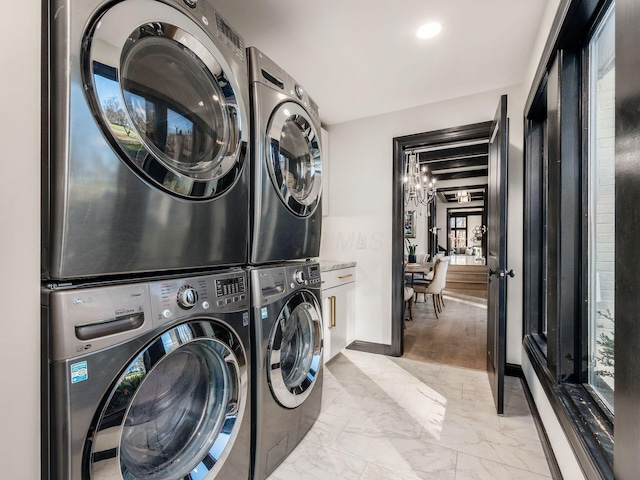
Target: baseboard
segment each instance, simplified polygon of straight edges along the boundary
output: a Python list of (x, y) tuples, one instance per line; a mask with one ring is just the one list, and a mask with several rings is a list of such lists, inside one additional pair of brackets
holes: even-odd
[(505, 367), (505, 375), (507, 376), (519, 378), (524, 378), (524, 373), (521, 366), (516, 364), (507, 363)]
[[(521, 366), (512, 365), (513, 367), (517, 367), (523, 375), (512, 375), (519, 377), (534, 421), (549, 468), (553, 480), (564, 480), (561, 472), (554, 452), (545, 427), (523, 373)], [(509, 363), (506, 367), (509, 368)]]
[(370, 353), (392, 356), (393, 355), (392, 346), (390, 345), (376, 343), (357, 340), (346, 347), (347, 349), (365, 352)]

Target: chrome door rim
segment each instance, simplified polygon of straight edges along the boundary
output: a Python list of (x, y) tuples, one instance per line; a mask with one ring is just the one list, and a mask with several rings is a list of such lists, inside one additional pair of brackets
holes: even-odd
[[(315, 296), (310, 291), (302, 290), (289, 299), (280, 312), (271, 330), (266, 358), (267, 364), (267, 379), (273, 396), (280, 405), (290, 409), (298, 407), (307, 399), (313, 389), (322, 364), (322, 320), (320, 307)], [(285, 323), (297, 308), (302, 308), (308, 316), (309, 325), (314, 337), (314, 342), (311, 346), (311, 357), (307, 360), (308, 367), (297, 376), (303, 380), (293, 385), (287, 385), (282, 370), (282, 342), (283, 338), (282, 329)]]
[[(266, 132), (266, 160), (270, 177), (281, 200), (291, 212), (298, 216), (309, 216), (314, 213), (319, 204), (322, 193), (322, 173), (321, 150), (318, 133), (309, 115), (303, 107), (294, 102), (285, 102), (277, 107), (272, 114)], [(287, 184), (281, 169), (279, 155), (279, 147), (280, 139), (283, 133), (284, 127), (287, 122), (294, 122), (303, 132), (309, 151), (311, 167), (314, 171), (311, 187), (307, 193), (301, 196), (293, 194)]]
[[(117, 4), (105, 11), (93, 22), (84, 39), (83, 70), (85, 93), (100, 127), (108, 140), (128, 166), (146, 181), (172, 194), (194, 200), (204, 200), (214, 198), (226, 192), (240, 176), (246, 155), (246, 111), (237, 79), (233, 76), (231, 68), (212, 40), (197, 23), (175, 8), (154, 0), (128, 0)], [(130, 107), (125, 99), (120, 72), (128, 52), (135, 51), (137, 43), (148, 38), (164, 39), (193, 60), (194, 64), (199, 63), (210, 78), (209, 87), (213, 102), (202, 103), (202, 107), (219, 103), (224, 132), (222, 141), (214, 141), (218, 146), (222, 145), (215, 157), (198, 163), (198, 168), (185, 167), (175, 162), (148, 141), (145, 135), (136, 130)], [(116, 128), (106, 117), (105, 106), (101, 103), (108, 99), (100, 98), (99, 87), (94, 78), (96, 65), (106, 65), (115, 72), (115, 80), (119, 89), (118, 99), (124, 111), (123, 126)], [(120, 131), (123, 127), (128, 132), (125, 138)]]
[[(98, 412), (94, 426), (89, 434), (84, 462), (93, 480), (120, 478), (124, 480), (162, 480), (170, 478), (186, 478), (190, 473), (195, 478), (201, 478), (209, 472), (219, 470), (237, 438), (239, 428), (243, 421), (247, 399), (247, 358), (240, 341), (231, 330), (217, 322), (208, 320), (194, 320), (173, 327), (154, 338), (129, 363), (119, 376)], [(156, 374), (158, 366), (183, 348), (191, 348), (195, 347), (214, 349), (226, 366), (229, 378), (225, 385), (229, 387), (228, 392), (224, 392), (226, 404), (222, 409), (214, 429), (207, 429), (202, 436), (198, 432), (209, 425), (206, 418), (200, 418), (194, 428), (194, 434), (191, 438), (192, 443), (199, 443), (192, 458), (181, 458), (178, 467), (166, 472), (161, 471), (142, 477), (133, 475), (123, 464), (122, 452), (123, 434), (131, 408), (146, 380)], [(133, 386), (128, 372), (134, 367), (138, 367), (142, 361), (146, 363), (140, 382)], [(188, 449), (186, 444), (181, 452)]]

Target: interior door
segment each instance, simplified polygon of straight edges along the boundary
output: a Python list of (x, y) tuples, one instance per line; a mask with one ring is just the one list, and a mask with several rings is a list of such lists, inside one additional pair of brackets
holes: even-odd
[(504, 376), (506, 361), (506, 232), (508, 137), (507, 96), (503, 95), (500, 100), (492, 126), (489, 147), (487, 226), (488, 304), (487, 333), (487, 370), (498, 414), (504, 414)]

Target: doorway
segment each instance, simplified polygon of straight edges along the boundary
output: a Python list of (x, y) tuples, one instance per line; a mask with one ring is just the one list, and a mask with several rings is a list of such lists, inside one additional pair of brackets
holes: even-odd
[[(407, 208), (403, 194), (404, 160), (407, 152), (417, 152), (419, 163), (428, 165), (428, 172), (435, 180), (435, 199), (428, 210), (424, 249), (431, 259), (439, 252), (451, 254), (449, 221), (453, 218), (465, 218), (465, 224), (467, 215), (450, 214), (458, 208), (470, 203), (472, 197), (482, 205), (479, 210), (469, 212), (469, 216), (478, 214), (482, 217), (478, 225), (481, 232), (486, 224), (485, 204), (487, 192), (488, 162), (487, 154), (492, 122), (485, 122), (407, 136), (394, 138), (394, 170), (393, 219), (403, 218)], [(403, 223), (394, 221), (392, 248), (393, 259), (392, 264), (393, 286), (394, 290), (393, 303), (392, 344), (394, 355), (401, 356), (405, 351), (405, 335), (404, 308), (400, 288), (403, 284), (403, 261), (405, 253)], [(483, 315), (482, 324), (487, 325), (486, 308), (479, 313), (473, 309), (483, 308), (481, 302), (463, 300), (460, 307), (474, 310), (471, 316)], [(424, 303), (416, 308), (417, 314), (421, 309), (434, 311), (430, 303)], [(480, 235), (479, 253), (484, 251), (486, 236)], [(477, 236), (472, 229), (470, 234), (465, 228), (465, 241)], [(482, 330), (479, 335), (486, 344), (486, 330)], [(448, 349), (454, 355), (461, 350), (453, 346)], [(454, 305), (449, 305), (447, 314), (454, 315)], [(467, 196), (461, 201), (456, 200), (462, 196)], [(486, 350), (483, 345), (482, 351), (486, 356)], [(436, 202), (441, 204), (440, 208), (436, 208)], [(409, 343), (414, 339), (408, 335)], [(464, 330), (467, 326), (458, 326)]]

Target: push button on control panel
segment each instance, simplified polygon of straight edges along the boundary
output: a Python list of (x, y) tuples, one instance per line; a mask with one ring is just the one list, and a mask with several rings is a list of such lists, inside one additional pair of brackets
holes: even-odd
[(246, 299), (245, 290), (245, 282), (243, 277), (233, 277), (216, 280), (216, 297), (218, 297), (216, 304), (219, 306), (227, 305)]

